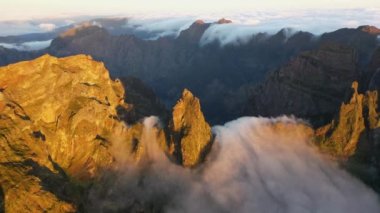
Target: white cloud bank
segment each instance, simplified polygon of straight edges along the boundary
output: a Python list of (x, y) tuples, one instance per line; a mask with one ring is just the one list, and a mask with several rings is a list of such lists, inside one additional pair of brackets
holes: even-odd
[(0, 21), (0, 36), (18, 35), (34, 33), (40, 33), (49, 32), (61, 27), (66, 26), (80, 22), (86, 20), (88, 20), (95, 17), (81, 16), (75, 17), (53, 18), (39, 19), (17, 20), (11, 21), (13, 20), (5, 21)]
[(55, 24), (51, 23), (42, 23), (38, 25), (42, 30), (46, 31), (50, 31), (54, 30), (57, 26)]
[(186, 29), (195, 21), (193, 18), (185, 17), (174, 17), (173, 18), (169, 18), (147, 19), (136, 19), (132, 18), (128, 21), (128, 25), (126, 26), (134, 26), (136, 31), (140, 31), (144, 32), (153, 33), (157, 34), (156, 37), (150, 39), (157, 39), (158, 37), (173, 36), (178, 36), (181, 31)]
[(380, 210), (379, 197), (362, 183), (351, 176), (334, 164), (325, 159), (314, 149), (309, 145), (310, 139), (310, 133), (301, 122), (288, 118), (269, 119), (261, 118), (242, 118), (213, 128), (216, 138), (212, 151), (204, 165), (196, 170), (185, 169), (170, 162), (159, 148), (155, 138), (157, 133), (152, 127), (156, 125), (157, 119), (153, 117), (146, 119), (142, 139), (145, 154), (138, 165), (125, 161), (125, 153), (120, 153), (121, 148), (115, 147), (115, 157), (121, 173), (101, 188), (94, 188), (90, 193), (92, 203), (89, 210), (104, 211), (110, 210), (115, 211), (121, 210), (128, 211), (156, 208), (162, 209), (166, 212), (234, 212), (241, 213), (260, 212), (273, 213), (277, 212), (288, 213), (355, 213), (359, 212), (376, 213)]
[(249, 13), (233, 14), (229, 17), (234, 23), (227, 26), (221, 25), (214, 25), (205, 32), (201, 42), (202, 45), (215, 41), (219, 41), (222, 45), (231, 44), (243, 43), (247, 41), (256, 34), (261, 32), (263, 33), (274, 34), (285, 28), (289, 32), (288, 36), (290, 36), (296, 32), (301, 31), (306, 31), (318, 35), (328, 32), (334, 31), (341, 28), (356, 28), (362, 25), (371, 25), (380, 27), (380, 10), (376, 9), (352, 9), (348, 10), (331, 10), (301, 11), (285, 11), (273, 12)]
[(44, 41), (35, 41), (20, 43), (19, 44), (15, 43), (0, 43), (0, 46), (2, 46), (9, 49), (15, 49), (21, 51), (31, 51), (40, 50), (49, 47), (52, 41), (53, 40), (48, 40)]
[(214, 22), (222, 18), (230, 19), (234, 23), (225, 25), (212, 25), (205, 33), (201, 42), (202, 45), (215, 41), (219, 41), (222, 45), (243, 43), (248, 41), (251, 37), (260, 32), (270, 34), (274, 34), (285, 28), (289, 36), (299, 31), (306, 31), (318, 35), (326, 32), (330, 32), (342, 28), (356, 28), (362, 25), (372, 25), (380, 27), (380, 9), (351, 9), (329, 10), (325, 9), (323, 10), (301, 10), (253, 11), (233, 13), (219, 13), (179, 15), (174, 13), (163, 16), (159, 14), (151, 14), (147, 15), (141, 14), (133, 16), (130, 24), (136, 24), (138, 30), (149, 32), (159, 32), (157, 37), (170, 35), (171, 36), (179, 35), (180, 31), (189, 27), (191, 23), (198, 19), (201, 19), (207, 22)]
[[(234, 23), (226, 25), (214, 25), (208, 29), (202, 39), (201, 44), (206, 44), (215, 41), (220, 41), (223, 45), (232, 43), (235, 44), (247, 42), (254, 35), (260, 32), (273, 34), (284, 28), (291, 29), (291, 33), (299, 31), (307, 31), (317, 35), (346, 27), (355, 28), (361, 25), (372, 25), (380, 27), (380, 9), (338, 9), (334, 10), (322, 9), (317, 10), (284, 10), (246, 11), (218, 13), (181, 13), (162, 13), (120, 14), (112, 17), (129, 17), (127, 27), (133, 27), (136, 33), (143, 33), (153, 35), (147, 39), (155, 39), (165, 36), (178, 36), (181, 31), (187, 28), (197, 19), (201, 19), (207, 22), (214, 22), (222, 18), (230, 19)], [(91, 19), (91, 17), (73, 17), (69, 18), (24, 21), (0, 22), (0, 35), (15, 35), (38, 32), (46, 32), (69, 24), (78, 23), (82, 21)]]

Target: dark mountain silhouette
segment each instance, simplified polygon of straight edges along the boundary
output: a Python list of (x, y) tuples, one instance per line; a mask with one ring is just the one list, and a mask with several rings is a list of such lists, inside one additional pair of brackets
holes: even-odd
[(222, 48), (217, 42), (200, 47), (199, 41), (204, 32), (210, 25), (197, 21), (188, 29), (181, 32), (178, 38), (162, 38), (151, 41), (142, 40), (132, 35), (113, 36), (104, 29), (96, 26), (91, 26), (77, 30), (75, 34), (68, 36), (62, 35), (53, 41), (47, 52), (56, 56), (65, 56), (82, 53), (93, 55), (95, 59), (103, 61), (109, 69), (113, 77), (132, 76), (139, 78), (152, 87), (161, 98), (169, 105), (175, 100), (176, 94), (180, 93), (183, 88), (189, 88), (204, 101), (204, 109), (206, 116), (214, 122), (222, 122), (240, 113), (236, 104), (245, 102), (245, 88), (263, 80), (267, 71), (274, 69), (289, 60), (291, 56), (303, 50), (310, 49), (315, 44), (310, 33), (301, 32), (288, 39), (283, 31), (264, 39), (268, 35), (260, 34), (252, 39), (249, 44), (242, 46), (230, 45)]
[[(347, 28), (324, 34), (318, 37), (308, 32), (298, 32), (289, 36), (286, 29), (281, 30), (273, 36), (262, 32), (252, 36), (248, 43), (239, 45), (229, 44), (222, 46), (217, 41), (201, 46), (200, 41), (205, 31), (213, 24), (230, 24), (229, 20), (222, 19), (214, 23), (206, 23), (201, 20), (194, 22), (189, 28), (184, 30), (176, 37), (162, 37), (155, 40), (145, 40), (143, 35), (138, 34), (131, 28), (124, 28), (120, 30), (124, 23), (128, 23), (128, 19), (117, 19), (110, 21), (100, 19), (94, 21), (86, 22), (61, 34), (53, 40), (51, 46), (45, 50), (31, 53), (16, 53), (10, 50), (15, 55), (0, 61), (2, 65), (20, 60), (24, 58), (29, 59), (45, 53), (60, 57), (76, 54), (88, 54), (97, 60), (103, 61), (109, 70), (113, 78), (132, 76), (138, 78), (151, 87), (161, 100), (168, 106), (172, 105), (183, 88), (188, 88), (203, 101), (203, 110), (210, 123), (221, 123), (245, 114), (266, 115), (273, 115), (291, 113), (306, 118), (313, 118), (320, 113), (330, 115), (334, 114), (338, 105), (344, 99), (343, 91), (338, 92), (338, 97), (324, 103), (331, 106), (331, 110), (324, 109), (309, 113), (301, 112), (282, 107), (276, 111), (269, 104), (263, 108), (251, 104), (257, 86), (262, 83), (270, 86), (276, 82), (266, 83), (274, 71), (294, 60), (300, 60), (304, 63), (310, 63), (310, 67), (303, 67), (302, 63), (297, 69), (289, 68), (285, 75), (296, 76), (297, 70), (314, 69), (314, 63), (319, 63), (316, 68), (321, 75), (329, 76), (328, 72), (335, 69), (334, 61), (347, 60), (340, 57), (346, 53), (338, 53), (343, 49), (352, 49), (352, 63), (347, 64), (347, 70), (355, 70), (355, 78), (351, 73), (340, 72), (342, 79), (369, 81), (368, 67), (377, 44), (378, 29), (374, 27), (364, 26), (354, 29)], [(304, 81), (313, 81), (314, 75), (304, 75)], [(325, 84), (330, 85), (334, 84), (335, 79), (325, 78)], [(320, 52), (321, 48), (330, 50)], [(274, 104), (281, 101), (272, 100)], [(268, 92), (267, 95), (277, 95)], [(314, 51), (317, 55), (309, 54)], [(325, 56), (319, 59), (320, 54)], [(344, 85), (349, 85), (348, 80)], [(316, 87), (312, 91), (320, 89)], [(326, 64), (331, 68), (326, 68)]]

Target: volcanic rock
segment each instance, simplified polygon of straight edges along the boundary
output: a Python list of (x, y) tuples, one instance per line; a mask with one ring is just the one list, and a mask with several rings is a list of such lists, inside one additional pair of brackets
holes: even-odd
[(173, 108), (173, 116), (170, 125), (170, 131), (172, 132), (171, 141), (174, 145), (175, 149), (175, 154), (183, 166), (188, 167), (193, 167), (202, 162), (209, 151), (211, 147), (213, 138), (209, 124), (206, 122), (202, 112), (199, 100), (189, 90), (185, 89), (182, 94), (181, 98)]
[(117, 140), (123, 141), (124, 155), (138, 158), (138, 153), (133, 154), (141, 136), (142, 125), (126, 126), (118, 117), (117, 108), (124, 108), (127, 112), (131, 107), (124, 103), (124, 90), (120, 80), (112, 81), (103, 64), (93, 60), (88, 56), (81, 55), (59, 59), (48, 55), (30, 61), (26, 61), (0, 68), (0, 187), (4, 195), (4, 207), (6, 212), (41, 212), (45, 211), (62, 212), (77, 212), (82, 200), (81, 187), (75, 183), (85, 183), (90, 181), (101, 173), (105, 169), (111, 169), (114, 161), (114, 157), (109, 148)]
[(254, 90), (248, 109), (249, 113), (254, 115), (271, 116), (288, 115), (292, 114), (299, 117), (311, 120), (314, 125), (320, 125), (332, 119), (333, 116), (349, 90), (352, 81), (358, 78), (359, 73), (357, 69), (357, 56), (355, 50), (349, 47), (333, 44), (323, 46), (317, 50), (305, 52), (301, 54), (286, 65), (271, 74), (268, 79)]
[(321, 151), (331, 156), (336, 159), (349, 171), (361, 179), (380, 193), (380, 142), (380, 118), (378, 108), (380, 103), (377, 90), (369, 91), (363, 94), (358, 93), (358, 82), (352, 83), (353, 93), (350, 101), (341, 105), (339, 113), (331, 123), (316, 130), (315, 142)]

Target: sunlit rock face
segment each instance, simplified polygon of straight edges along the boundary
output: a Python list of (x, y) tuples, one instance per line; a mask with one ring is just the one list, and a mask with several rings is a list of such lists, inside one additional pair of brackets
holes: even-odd
[(317, 128), (315, 141), (322, 151), (329, 154), (338, 159), (352, 172), (358, 176), (368, 184), (372, 186), (375, 190), (380, 191), (380, 187), (379, 183), (380, 177), (380, 146), (379, 142), (380, 134), (380, 124), (378, 108), (379, 101), (378, 96), (378, 91), (368, 91), (364, 94), (358, 93), (358, 82), (352, 83), (353, 92), (352, 97), (347, 103), (343, 103), (340, 108), (339, 113), (331, 123), (318, 129)]
[(106, 166), (112, 162), (112, 158), (106, 150), (107, 144), (113, 134), (123, 134), (122, 125), (117, 119), (116, 106), (128, 107), (123, 103), (124, 89), (119, 81), (111, 81), (108, 73), (102, 63), (96, 62), (85, 56), (78, 56), (59, 59), (47, 55), (33, 61), (20, 63), (2, 68), (0, 72), (0, 85), (2, 89), (3, 103), (3, 111), (6, 115), (21, 119), (24, 124), (17, 126), (39, 140), (46, 146), (47, 150), (53, 161), (57, 163), (69, 173), (79, 177), (92, 177), (99, 167)]
[(376, 35), (380, 35), (380, 29), (376, 28), (378, 27), (367, 25), (362, 26), (358, 27), (358, 29), (369, 34)]
[(175, 149), (175, 154), (183, 166), (188, 167), (193, 167), (197, 165), (202, 161), (212, 145), (212, 135), (210, 125), (206, 122), (201, 109), (199, 99), (195, 97), (189, 90), (185, 89), (182, 94), (181, 98), (174, 107), (172, 120), (170, 126), (170, 130), (172, 134), (171, 141), (174, 145)]
[(35, 60), (15, 64), (0, 68), (0, 185), (4, 193), (5, 201), (5, 211), (10, 212), (20, 212), (26, 208), (33, 212), (40, 212), (44, 210), (50, 210), (54, 212), (73, 212), (78, 210), (78, 204), (81, 200), (78, 188), (74, 186), (73, 181), (88, 181), (99, 175), (102, 170), (111, 168), (114, 158), (109, 148), (116, 139), (124, 142), (122, 147), (124, 154), (138, 157), (134, 149), (138, 144), (142, 130), (142, 125), (127, 126), (118, 118), (117, 109), (122, 108), (126, 111), (130, 110), (130, 106), (124, 103), (124, 90), (122, 84), (117, 80), (112, 82), (107, 71), (102, 63), (94, 61), (89, 57), (82, 55), (59, 59), (46, 55)]
[(334, 153), (335, 155), (348, 157), (354, 154), (360, 134), (365, 128), (365, 121), (363, 115), (364, 95), (357, 92), (358, 86), (357, 82), (354, 82), (352, 86), (354, 92), (349, 102), (341, 105), (338, 118), (334, 120), (329, 124), (321, 128), (317, 132), (317, 136), (320, 136), (322, 149), (326, 150), (327, 152)]
[[(102, 178), (106, 173), (111, 177), (130, 164), (139, 166), (150, 162), (149, 156), (156, 154), (177, 160), (182, 166), (191, 167), (200, 163), (211, 146), (211, 129), (205, 120), (201, 111), (199, 100), (186, 90), (174, 109), (171, 129), (163, 126), (158, 120), (148, 119), (144, 124), (142, 118), (152, 113), (167, 119), (166, 110), (154, 95), (152, 91), (136, 79), (124, 79), (125, 86), (118, 80), (112, 81), (103, 63), (92, 60), (89, 56), (81, 55), (59, 58), (46, 55), (31, 61), (26, 61), (0, 68), (0, 209), (9, 212), (42, 212), (47, 210), (54, 212), (77, 212), (86, 208), (87, 193), (93, 185), (103, 185)], [(147, 141), (155, 141), (159, 150), (152, 152), (147, 145)], [(125, 95), (124, 87), (128, 89)]]

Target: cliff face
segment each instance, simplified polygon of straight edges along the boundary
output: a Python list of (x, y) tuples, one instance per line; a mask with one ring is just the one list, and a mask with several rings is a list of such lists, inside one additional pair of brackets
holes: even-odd
[(184, 167), (194, 167), (203, 161), (206, 155), (211, 148), (212, 142), (212, 135), (210, 125), (206, 122), (201, 109), (199, 99), (193, 96), (191, 92), (185, 89), (182, 94), (181, 98), (173, 108), (173, 116), (170, 125), (170, 130), (172, 133), (171, 138), (171, 142), (174, 146), (174, 154)]
[(374, 52), (372, 56), (371, 60), (367, 67), (365, 74), (364, 72), (363, 81), (364, 83), (362, 87), (364, 87), (364, 90), (368, 90), (366, 89), (373, 90), (380, 90), (380, 48), (377, 48)]
[[(293, 54), (309, 48), (314, 45), (311, 33), (299, 33), (292, 38), (287, 39), (283, 33), (267, 37), (262, 35), (254, 39), (247, 44), (239, 46), (231, 45), (221, 48), (217, 42), (201, 47), (199, 43), (202, 36), (211, 25), (198, 20), (187, 29), (182, 31), (177, 38), (160, 38), (156, 40), (144, 40), (132, 35), (122, 35), (116, 36), (111, 34), (104, 29), (94, 26), (89, 26), (76, 29), (74, 33), (70, 31), (69, 36), (62, 36), (53, 40), (51, 46), (47, 49), (48, 53), (59, 57), (75, 54), (89, 54), (96, 59), (104, 62), (109, 69), (113, 77), (119, 77), (133, 76), (142, 80), (154, 89), (159, 97), (168, 105), (174, 104), (178, 94), (182, 92), (182, 88), (188, 88), (197, 94), (204, 104), (204, 113), (215, 122), (222, 122), (235, 118), (240, 111), (239, 103), (231, 101), (224, 101), (221, 97), (232, 100), (245, 99), (245, 94), (241, 85), (249, 85), (257, 83), (263, 79), (267, 71), (275, 68), (289, 59)], [(219, 24), (224, 24), (226, 20), (221, 20)], [(222, 119), (219, 114), (225, 115)]]
[[(0, 207), (7, 212), (41, 212), (45, 211), (60, 212), (74, 212), (83, 210), (87, 191), (92, 185), (101, 184), (96, 181), (105, 173), (111, 173), (118, 170), (119, 166), (124, 164), (143, 161), (147, 154), (145, 130), (141, 118), (151, 114), (166, 115), (166, 112), (155, 97), (153, 92), (138, 81), (131, 79), (124, 79), (128, 89), (126, 95), (121, 81), (110, 79), (109, 74), (102, 63), (94, 61), (88, 56), (81, 55), (63, 58), (57, 58), (47, 55), (31, 61), (26, 61), (0, 68)], [(202, 160), (206, 149), (211, 143), (211, 129), (205, 121), (200, 108), (199, 100), (187, 90), (173, 111), (173, 133), (168, 130), (167, 135), (175, 135), (172, 142), (167, 140), (164, 130), (157, 126), (153, 126), (154, 136), (162, 151), (170, 155), (174, 152), (172, 147), (176, 146), (181, 157), (175, 156), (182, 166), (194, 166)], [(147, 104), (144, 109), (138, 108)]]
[(120, 82), (110, 80), (109, 75), (103, 64), (92, 60), (87, 56), (77, 56), (60, 59), (46, 55), (35, 60), (16, 64), (0, 68), (0, 175), (0, 185), (3, 192), (5, 201), (4, 207), (7, 212), (21, 212), (25, 210), (32, 212), (52, 211), (57, 212), (72, 212), (77, 211), (82, 200), (80, 187), (75, 182), (85, 183), (100, 174), (103, 169), (110, 168), (113, 161), (113, 157), (108, 148), (116, 138), (125, 141), (125, 155), (132, 155), (131, 141), (140, 139), (141, 125), (126, 127), (118, 118), (116, 107), (121, 107), (128, 111), (129, 106), (123, 102), (124, 90)]
[[(228, 45), (221, 47), (217, 41), (202, 46), (199, 42), (206, 31), (216, 24), (227, 24), (231, 21), (222, 19), (215, 23), (205, 23), (201, 21), (197, 21), (188, 28), (181, 31), (178, 37), (163, 37), (156, 40), (143, 40), (157, 36), (154, 32), (150, 35), (125, 27), (126, 19), (103, 20), (99, 19), (85, 23), (62, 34), (53, 40), (50, 47), (35, 53), (18, 52), (13, 50), (0, 50), (0, 65), (3, 65), (31, 58), (46, 53), (61, 57), (76, 54), (90, 54), (93, 58), (103, 61), (113, 76), (118, 78), (132, 76), (139, 78), (149, 85), (166, 105), (172, 105), (183, 88), (187, 88), (196, 93), (203, 102), (203, 110), (211, 123), (222, 123), (245, 114), (240, 107), (250, 98), (248, 91), (264, 81), (269, 72), (278, 68), (304, 51), (315, 50), (322, 44), (331, 43), (347, 46), (355, 50), (358, 56), (357, 65), (361, 68), (367, 64), (373, 51), (377, 46), (378, 29), (370, 26), (365, 26), (354, 29), (342, 29), (321, 35), (319, 38), (307, 32), (299, 32), (293, 35), (286, 29), (272, 35), (261, 33), (251, 37), (246, 43), (238, 45)], [(299, 97), (300, 101), (313, 98), (306, 94), (306, 97)], [(338, 108), (341, 101), (337, 101), (334, 106)], [(263, 115), (268, 112), (258, 112)], [(103, 27), (96, 26), (95, 22)]]
[(316, 134), (318, 140), (322, 150), (340, 157), (347, 157), (351, 156), (355, 153), (359, 139), (360, 135), (365, 129), (364, 107), (367, 105), (368, 98), (367, 96), (366, 100), (364, 95), (358, 93), (358, 83), (354, 82), (352, 85), (352, 89), (354, 90), (352, 97), (348, 103), (344, 103), (341, 105), (338, 117), (329, 124), (323, 127), (319, 128)]
[(341, 105), (339, 113), (331, 123), (318, 129), (317, 128), (315, 141), (321, 150), (342, 162), (345, 167), (375, 189), (380, 192), (380, 187), (379, 183), (380, 177), (380, 145), (379, 141), (380, 137), (380, 119), (378, 109), (379, 102), (378, 91), (369, 91), (364, 94), (358, 93), (358, 82), (352, 83), (353, 93), (350, 101)]
[(324, 122), (332, 117), (343, 100), (350, 87), (351, 82), (359, 76), (359, 72), (357, 68), (357, 56), (355, 51), (351, 48), (344, 46), (333, 44), (329, 44), (321, 47), (320, 49), (303, 53), (278, 70), (270, 74), (267, 80), (255, 89), (248, 105), (248, 113), (255, 115), (272, 116), (276, 116), (284, 114), (292, 114), (299, 117), (310, 119), (313, 123), (317, 125)]
[[(119, 81), (111, 81), (107, 72), (102, 63), (95, 62), (86, 56), (78, 56), (59, 59), (46, 55), (33, 61), (16, 64), (5, 67), (0, 70), (0, 85), (2, 89), (3, 103), (3, 111), (16, 118), (21, 118), (23, 125), (16, 125), (21, 129), (28, 130), (31, 135), (45, 145), (49, 154), (54, 162), (58, 163), (65, 171), (79, 178), (93, 176), (100, 167), (111, 164), (112, 158), (106, 151), (107, 144), (113, 135), (124, 130), (117, 118), (116, 106), (129, 107), (123, 103), (124, 91), (122, 85)], [(10, 134), (10, 138), (18, 134)]]
[(162, 122), (166, 123), (169, 118), (169, 113), (159, 98), (155, 94), (153, 90), (145, 85), (141, 80), (133, 77), (124, 77), (120, 79), (126, 91), (127, 91), (125, 95), (125, 101), (131, 106), (131, 110), (128, 111), (123, 120), (127, 121), (129, 123), (134, 123), (148, 116), (158, 116)]

